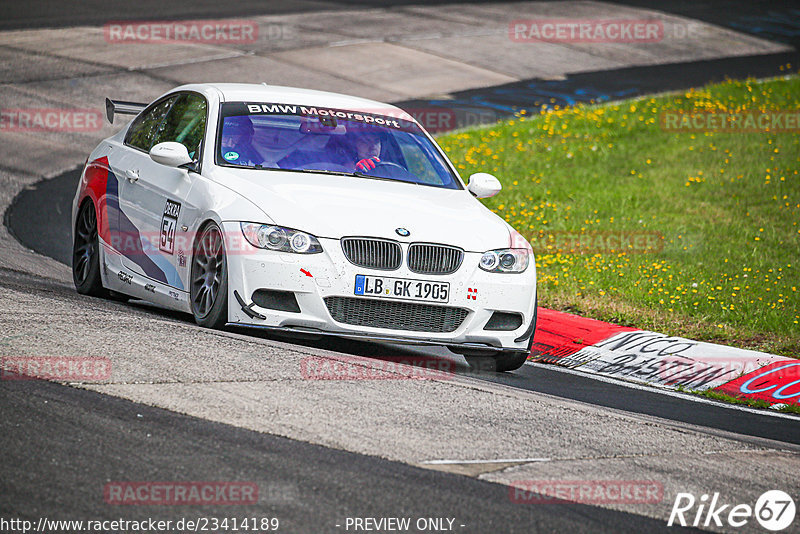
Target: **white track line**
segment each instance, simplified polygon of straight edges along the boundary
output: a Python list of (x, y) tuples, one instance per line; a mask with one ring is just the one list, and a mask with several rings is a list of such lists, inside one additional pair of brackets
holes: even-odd
[(756, 409), (744, 406), (715, 401), (695, 395), (660, 388), (653, 385), (642, 385), (598, 374), (579, 371), (554, 364), (545, 364), (527, 361), (525, 365), (563, 372), (629, 388), (661, 394), (690, 401), (713, 405), (719, 407), (761, 415), (796, 421), (800, 418), (795, 415), (772, 411), (767, 409)]
[(519, 463), (542, 462), (548, 462), (552, 460), (549, 458), (523, 458), (519, 459), (501, 459), (479, 460), (429, 460), (421, 462), (427, 465), (440, 465), (463, 464), (481, 464), (504, 463)]

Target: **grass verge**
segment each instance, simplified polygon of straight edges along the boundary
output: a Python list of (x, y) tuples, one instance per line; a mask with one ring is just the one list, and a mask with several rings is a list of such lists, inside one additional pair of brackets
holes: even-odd
[[(766, 409), (771, 407), (770, 403), (760, 399), (732, 396), (712, 389), (704, 390), (693, 390), (680, 387), (675, 388), (680, 392), (692, 394), (719, 401), (731, 404), (742, 405), (754, 408)], [(796, 414), (800, 415), (800, 405), (789, 404), (785, 404), (775, 410), (780, 412)]]
[(800, 123), (784, 132), (760, 128), (728, 131), (669, 129), (667, 120), (688, 112), (751, 114), (757, 118), (782, 110), (787, 117), (800, 111), (800, 76), (788, 75), (779, 79), (730, 81), (680, 93), (607, 104), (538, 110), (538, 114), (521, 112), (513, 119), (490, 127), (457, 132), (440, 137), (440, 143), (465, 177), (475, 172), (494, 172), (505, 186), (500, 195), (484, 202), (530, 240), (537, 254), (540, 305), (603, 320), (711, 342), (800, 357), (800, 149)]

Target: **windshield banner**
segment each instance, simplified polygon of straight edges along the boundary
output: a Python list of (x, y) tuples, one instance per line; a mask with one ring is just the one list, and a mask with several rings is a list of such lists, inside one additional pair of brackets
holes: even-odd
[(406, 112), (398, 109), (384, 108), (378, 113), (363, 110), (357, 111), (326, 107), (268, 103), (229, 103), (224, 105), (224, 116), (245, 115), (293, 115), (304, 117), (318, 118), (323, 126), (335, 128), (337, 124), (336, 119), (344, 120), (382, 127), (387, 127), (409, 132), (419, 133), (419, 127), (413, 122), (408, 120), (409, 116)]

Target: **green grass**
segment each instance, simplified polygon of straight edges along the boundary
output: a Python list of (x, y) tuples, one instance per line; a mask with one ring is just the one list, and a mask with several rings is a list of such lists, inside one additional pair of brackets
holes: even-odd
[[(768, 402), (760, 399), (729, 395), (712, 389), (700, 390), (687, 389), (679, 385), (676, 390), (680, 392), (701, 396), (710, 399), (732, 404), (743, 405), (748, 407), (766, 409), (772, 405)], [(785, 413), (800, 414), (800, 405), (792, 404), (786, 404), (777, 409), (777, 411)]]
[(689, 392), (709, 399), (716, 400), (732, 404), (742, 405), (757, 408), (769, 409), (770, 403), (760, 399), (733, 396), (710, 389), (711, 390), (693, 391), (689, 391)]
[[(660, 116), (666, 110), (800, 110), (800, 77), (793, 75), (768, 81), (731, 81), (686, 92), (601, 105), (590, 105), (525, 113), (498, 125), (448, 134), (438, 139), (464, 177), (480, 171), (494, 173), (505, 186), (500, 195), (484, 202), (528, 238), (536, 251), (541, 305), (601, 319), (675, 335), (800, 357), (800, 154), (800, 133), (667, 132), (661, 127)], [(583, 243), (611, 234), (650, 238), (650, 248), (637, 245), (614, 250), (576, 249), (566, 237), (579, 236)]]
[(781, 407), (779, 411), (785, 413), (787, 413), (800, 414), (800, 405), (788, 404), (782, 407)]

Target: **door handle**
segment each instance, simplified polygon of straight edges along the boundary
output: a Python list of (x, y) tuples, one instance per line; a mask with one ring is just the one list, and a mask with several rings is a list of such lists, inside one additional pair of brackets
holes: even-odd
[(138, 181), (139, 177), (139, 171), (137, 170), (132, 170), (128, 169), (130, 170), (126, 170), (126, 176), (129, 182), (132, 183)]

